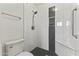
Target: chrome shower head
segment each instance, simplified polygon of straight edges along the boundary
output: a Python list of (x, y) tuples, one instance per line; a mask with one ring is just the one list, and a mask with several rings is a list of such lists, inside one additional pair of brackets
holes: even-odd
[(37, 11), (35, 11), (34, 14), (37, 14)]
[(75, 8), (74, 11), (77, 11), (77, 8)]
[(37, 14), (37, 11), (33, 11), (35, 10), (31, 11), (35, 14)]

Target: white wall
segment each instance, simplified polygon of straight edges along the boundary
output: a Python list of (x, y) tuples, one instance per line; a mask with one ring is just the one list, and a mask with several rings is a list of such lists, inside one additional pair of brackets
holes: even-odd
[[(12, 40), (20, 39), (23, 38), (23, 4), (9, 4), (5, 3), (7, 4), (0, 4), (0, 39), (2, 41), (3, 49), (3, 56), (5, 54), (4, 51), (4, 46), (5, 42)], [(1, 12), (3, 12), (14, 15), (22, 17), (22, 18), (19, 22), (19, 19), (14, 17), (11, 17), (1, 14)]]
[[(76, 7), (76, 4), (73, 3), (71, 4), (71, 3), (63, 4), (63, 3), (62, 4), (57, 4), (55, 5), (57, 9), (57, 11), (56, 11), (56, 20), (55, 20), (55, 25), (56, 25), (55, 30), (56, 32), (55, 33), (56, 35), (55, 34), (56, 44), (55, 45), (56, 45), (56, 50), (55, 51), (56, 51), (56, 54), (58, 54), (58, 55), (75, 55), (75, 49), (76, 49), (76, 47), (77, 46), (76, 43), (77, 43), (75, 38), (72, 36), (72, 11), (73, 11), (73, 9)], [(58, 26), (57, 23), (61, 22), (62, 23), (62, 26)], [(60, 47), (62, 50), (60, 50)], [(62, 53), (62, 51), (64, 52)], [(63, 50), (64, 50), (64, 51)]]
[[(25, 35), (24, 33), (25, 39), (25, 50), (30, 51), (36, 47), (40, 47), (44, 49), (49, 50), (49, 26), (48, 28), (49, 24), (48, 14), (49, 16), (48, 11), (49, 6), (50, 8), (49, 4), (44, 4), (40, 3), (42, 4), (38, 3), (40, 4), (25, 4), (25, 10), (24, 8), (25, 15), (24, 13), (25, 17), (24, 16), (25, 22), (24, 20), (25, 24)], [(32, 18), (32, 10), (37, 10), (38, 12), (35, 18), (35, 30), (31, 30)]]
[[(49, 50), (49, 20), (48, 15), (49, 17), (48, 10), (49, 6), (50, 8), (49, 4), (44, 4), (40, 3), (42, 4), (38, 3), (40, 4), (25, 4), (25, 6), (26, 6), (24, 10), (25, 10), (25, 15), (24, 13), (25, 17), (24, 20), (25, 18), (25, 50), (30, 51), (36, 47), (37, 47), (37, 46), (47, 50)], [(32, 10), (37, 10), (38, 12), (35, 18), (35, 27), (36, 25), (35, 30), (31, 30), (32, 18)]]
[(28, 3), (27, 5), (27, 3), (25, 4), (24, 5), (24, 32), (25, 30), (24, 34), (25, 44), (25, 49), (26, 51), (30, 51), (34, 49), (36, 47), (40, 46), (40, 38), (39, 31), (38, 27), (39, 29), (38, 22), (39, 24), (38, 19), (38, 12), (37, 15), (35, 17), (35, 30), (33, 30), (31, 29), (32, 23), (32, 18), (33, 14), (32, 10), (39, 10), (34, 6), (36, 5)]
[(39, 30), (40, 34), (41, 46), (41, 48), (48, 50), (49, 50), (49, 26), (48, 28), (49, 24), (49, 22), (48, 15), (49, 17), (48, 10), (48, 4), (40, 4), (38, 7), (38, 11), (39, 15), (38, 16), (39, 25), (40, 29), (39, 27), (40, 32)]

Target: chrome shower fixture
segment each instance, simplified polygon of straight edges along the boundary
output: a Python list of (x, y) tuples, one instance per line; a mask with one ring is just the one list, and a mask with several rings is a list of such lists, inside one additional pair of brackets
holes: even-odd
[(77, 8), (74, 8), (76, 9), (72, 9), (75, 11), (77, 11)]
[(32, 10), (33, 14), (32, 21), (32, 25), (31, 29), (34, 30), (35, 29), (34, 20), (35, 16), (37, 13), (37, 11)]
[(37, 14), (37, 11), (33, 11), (35, 10), (31, 11), (35, 14), (33, 15)]

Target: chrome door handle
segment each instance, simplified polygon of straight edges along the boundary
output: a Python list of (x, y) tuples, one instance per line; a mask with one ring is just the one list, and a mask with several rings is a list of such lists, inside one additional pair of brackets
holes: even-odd
[(72, 36), (76, 38), (77, 40), (77, 37), (74, 32), (74, 12), (77, 11), (77, 8), (76, 8), (72, 10)]

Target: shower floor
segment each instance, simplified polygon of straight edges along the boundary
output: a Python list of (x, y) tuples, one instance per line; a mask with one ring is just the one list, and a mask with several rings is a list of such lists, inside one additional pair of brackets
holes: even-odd
[(57, 54), (53, 52), (53, 53), (50, 52), (44, 49), (37, 47), (35, 49), (30, 52), (33, 53), (34, 56), (57, 56)]

